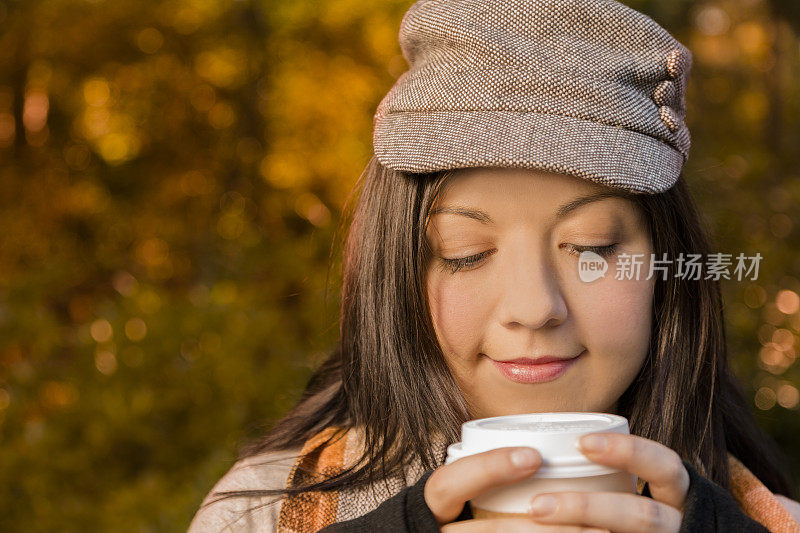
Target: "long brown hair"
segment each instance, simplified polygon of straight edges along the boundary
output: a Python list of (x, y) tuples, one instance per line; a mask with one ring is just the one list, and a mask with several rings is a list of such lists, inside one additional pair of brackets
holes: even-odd
[[(395, 474), (403, 476), (403, 466), (416, 457), (427, 470), (438, 466), (433, 456), (430, 433), (434, 427), (451, 443), (460, 439), (460, 424), (470, 419), (468, 408), (447, 366), (432, 325), (424, 284), (426, 267), (433, 254), (425, 238), (428, 214), (450, 171), (421, 174), (390, 170), (372, 157), (352, 192), (357, 199), (344, 246), (342, 266), (343, 275), (339, 343), (324, 363), (312, 374), (300, 400), (263, 438), (240, 447), (239, 459), (269, 452), (299, 447), (310, 437), (328, 426), (363, 427), (365, 447), (361, 458), (335, 476), (290, 488), (215, 492), (216, 496), (279, 496), (309, 491), (328, 491), (371, 484)], [(703, 475), (730, 491), (727, 452), (734, 454), (773, 492), (795, 498), (793, 483), (786, 473), (785, 457), (770, 437), (759, 428), (739, 383), (729, 368), (719, 282), (709, 279), (689, 280), (670, 271), (666, 280), (656, 276), (650, 351), (637, 377), (618, 400), (618, 413), (629, 420), (631, 433), (656, 441), (673, 449)], [(681, 254), (708, 254), (710, 246), (695, 205), (682, 176), (674, 186), (661, 194), (632, 194), (628, 197), (640, 206), (648, 224), (656, 257), (677, 257)], [(351, 215), (346, 205), (345, 220)]]

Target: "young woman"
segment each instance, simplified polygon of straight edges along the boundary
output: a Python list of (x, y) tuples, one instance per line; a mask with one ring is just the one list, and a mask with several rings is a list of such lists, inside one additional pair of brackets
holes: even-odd
[[(238, 463), (213, 487), (189, 531), (253, 530), (266, 531), (578, 531), (590, 527), (613, 531), (797, 531), (800, 510), (780, 452), (758, 426), (728, 365), (720, 290), (714, 277), (681, 275), (676, 258), (713, 253), (680, 171), (689, 151), (683, 97), (690, 61), (689, 52), (650, 19), (612, 0), (542, 1), (425, 1), (412, 5), (401, 24), (401, 47), (412, 68), (392, 89), (376, 112), (375, 153), (356, 186), (357, 199), (344, 250), (340, 343), (311, 379), (300, 401), (262, 440), (244, 449)], [(460, 439), (460, 424), (473, 418), (551, 411), (611, 412), (628, 418), (632, 435), (606, 434), (604, 450), (582, 449), (591, 460), (629, 471), (641, 479), (637, 494), (554, 492), (554, 511), (527, 519), (473, 520), (467, 501), (489, 489), (534, 474), (542, 459), (532, 448), (497, 449), (443, 465), (445, 446)], [(531, 366), (507, 361), (544, 356), (564, 359), (562, 371), (544, 381), (525, 378)], [(579, 277), (579, 260), (588, 251), (609, 265), (605, 276), (590, 282)], [(634, 276), (615, 276), (627, 257), (644, 258)], [(649, 267), (668, 259), (666, 275)]]

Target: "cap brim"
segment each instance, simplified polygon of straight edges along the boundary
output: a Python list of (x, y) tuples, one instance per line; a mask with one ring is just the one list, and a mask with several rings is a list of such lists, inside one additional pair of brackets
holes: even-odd
[(485, 111), (479, 110), (427, 111), (396, 111), (375, 117), (373, 143), (375, 156), (385, 166), (397, 170), (419, 173), (465, 167), (487, 166), (532, 168), (571, 175), (635, 193), (653, 194), (665, 191), (677, 182), (684, 162), (684, 156), (671, 146), (648, 135), (617, 126), (566, 116), (523, 111)]

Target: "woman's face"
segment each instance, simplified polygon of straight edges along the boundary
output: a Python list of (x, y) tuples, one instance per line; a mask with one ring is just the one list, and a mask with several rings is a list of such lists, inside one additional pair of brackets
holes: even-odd
[[(617, 401), (636, 376), (648, 352), (655, 275), (648, 279), (652, 246), (647, 226), (635, 202), (616, 196), (577, 201), (599, 193), (614, 193), (614, 189), (572, 176), (519, 168), (471, 168), (458, 170), (447, 181), (432, 209), (426, 235), (435, 255), (427, 268), (426, 286), (435, 330), (449, 367), (470, 406), (472, 418), (536, 412), (567, 411), (616, 412)], [(536, 358), (548, 355), (575, 359), (557, 376), (525, 378), (526, 369), (558, 366), (553, 364), (516, 366), (494, 363), (523, 357)], [(591, 282), (580, 279), (579, 256), (584, 247), (591, 247), (609, 263), (605, 275)], [(638, 277), (617, 279), (617, 264), (623, 262), (620, 254), (644, 254), (633, 261), (642, 263)], [(476, 218), (445, 212), (456, 208), (484, 212)], [(459, 267), (442, 259), (471, 258), (478, 260)]]

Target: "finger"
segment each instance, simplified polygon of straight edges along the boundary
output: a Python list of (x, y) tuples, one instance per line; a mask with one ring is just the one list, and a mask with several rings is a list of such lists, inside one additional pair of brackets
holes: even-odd
[(542, 465), (542, 458), (537, 450), (527, 447), (502, 447), (461, 458), (438, 468), (431, 474), (424, 487), (424, 499), (440, 524), (451, 522), (460, 514), (466, 502), (491, 488), (519, 481), (533, 474)]
[[(582, 437), (577, 441), (579, 450), (592, 461), (627, 471), (648, 482), (651, 495), (656, 500), (667, 504), (679, 510), (683, 509), (690, 482), (689, 474), (683, 464), (680, 456), (674, 450), (657, 442), (635, 435), (615, 433), (594, 433)], [(589, 436), (604, 437), (606, 445), (595, 452), (587, 446), (591, 440)]]
[(572, 492), (539, 493), (533, 502), (543, 502), (540, 498), (550, 497), (554, 498), (555, 505), (549, 514), (539, 514), (532, 507), (532, 516), (535, 521), (543, 523), (580, 524), (596, 527), (606, 528), (617, 533), (632, 533), (644, 531), (657, 533), (666, 532), (673, 533), (679, 531), (683, 516), (682, 512), (664, 503), (640, 495), (616, 492)]
[(454, 522), (444, 525), (441, 529), (441, 533), (610, 533), (608, 529), (579, 526), (552, 525), (538, 524), (527, 519), (513, 518), (509, 519), (483, 519)]

